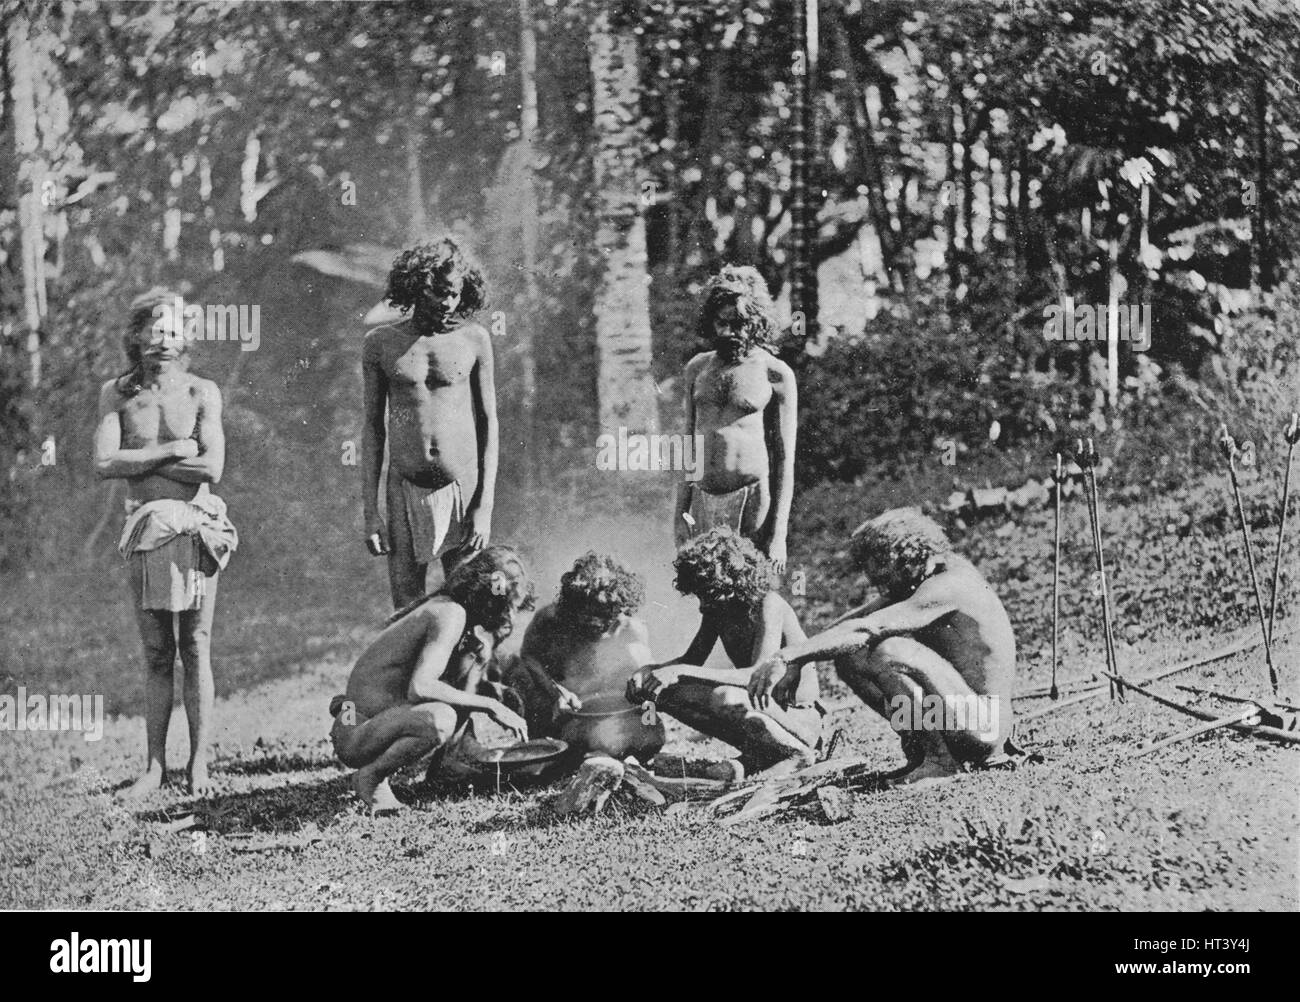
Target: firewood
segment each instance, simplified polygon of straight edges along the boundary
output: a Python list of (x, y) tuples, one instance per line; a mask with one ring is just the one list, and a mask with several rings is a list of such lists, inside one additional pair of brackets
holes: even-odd
[(622, 784), (625, 774), (624, 763), (607, 756), (594, 755), (585, 759), (555, 802), (554, 809), (559, 814), (581, 813), (590, 808), (593, 813), (600, 813), (611, 795)]

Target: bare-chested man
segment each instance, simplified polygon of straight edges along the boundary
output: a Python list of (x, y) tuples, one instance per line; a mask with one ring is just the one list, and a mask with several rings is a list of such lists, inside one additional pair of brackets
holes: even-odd
[(130, 598), (144, 647), (147, 751), (146, 769), (123, 794), (134, 799), (159, 788), (166, 775), (165, 750), (173, 699), (173, 671), (178, 648), (184, 671), (183, 697), (189, 725), (188, 787), (195, 796), (209, 793), (208, 746), (214, 687), (209, 651), (219, 575), (238, 543), (223, 502), (209, 488), (221, 479), (225, 455), (220, 393), (215, 383), (190, 374), (182, 319), (171, 308), (179, 296), (170, 290), (154, 288), (131, 303), (124, 345), (131, 366), (128, 372), (101, 387), (94, 462), (99, 477), (127, 480), (127, 518), (118, 548), (128, 562)]
[(489, 546), (452, 570), (442, 588), (393, 615), (388, 625), (359, 658), (350, 675), (345, 694), (334, 697), (329, 710), (335, 721), (331, 734), (336, 754), (345, 765), (357, 769), (352, 781), (357, 797), (374, 812), (397, 810), (402, 806), (390, 789), (389, 776), (447, 744), (472, 712), (482, 712), (522, 740), (527, 738), (527, 723), (498, 699), (484, 693), (487, 667), (498, 644), (512, 631), (516, 613), (532, 607), (532, 587), (517, 553), (505, 546)]
[(573, 752), (600, 754), (621, 758), (631, 754), (645, 762), (665, 743), (664, 725), (657, 717), (627, 703), (625, 693), (629, 676), (652, 660), (645, 623), (634, 616), (645, 596), (641, 579), (610, 557), (589, 552), (562, 576), (559, 599), (539, 612), (525, 633), (518, 663), (507, 682), (523, 695), (530, 726), (538, 733), (566, 740)]
[(832, 657), (842, 680), (899, 733), (908, 764), (896, 778), (907, 783), (952, 775), (966, 763), (978, 766), (995, 765), (1013, 751), (1007, 740), (1011, 730), (1015, 655), (1015, 635), (1004, 607), (983, 576), (969, 561), (954, 552), (940, 527), (915, 509), (891, 509), (860, 527), (853, 535), (853, 557), (882, 592), (878, 598), (850, 612), (820, 635), (784, 647), (755, 672), (750, 689), (759, 706), (788, 703), (801, 679), (799, 665)]
[(724, 525), (753, 540), (770, 558), (778, 575), (784, 573), (787, 557), (787, 531), (793, 494), (798, 395), (792, 370), (766, 349), (778, 326), (772, 301), (761, 276), (751, 267), (729, 266), (709, 281), (700, 320), (700, 337), (712, 341), (715, 349), (693, 357), (685, 368), (685, 404), (688, 429), (704, 439), (704, 465), (700, 480), (680, 484), (674, 522), (678, 548), (691, 535)]
[[(445, 575), (460, 561), (489, 543), (498, 463), (498, 432), (491, 342), (487, 330), (468, 319), (485, 304), (485, 283), (481, 271), (451, 239), (446, 238), (402, 252), (395, 261), (388, 280), (388, 300), (410, 314), (409, 319), (370, 330), (364, 341), (363, 511), (367, 544), (373, 555), (387, 554), (393, 605), (403, 607), (425, 593), (427, 565), (439, 557)], [(386, 524), (379, 514), (380, 482), (387, 443)]]
[[(716, 528), (691, 540), (679, 552), (675, 561), (677, 590), (698, 597), (702, 622), (687, 651), (674, 663), (646, 666), (628, 681), (628, 701), (653, 700), (660, 712), (667, 713), (703, 733), (727, 742), (741, 751), (740, 767), (751, 777), (773, 778), (814, 763), (822, 738), (822, 716), (816, 667), (811, 661), (803, 666), (792, 698), (784, 705), (769, 703), (763, 711), (755, 707), (747, 690), (754, 668), (783, 648), (806, 639), (792, 607), (775, 591), (776, 579), (770, 563), (750, 541), (727, 528)], [(734, 668), (703, 668), (719, 638)]]

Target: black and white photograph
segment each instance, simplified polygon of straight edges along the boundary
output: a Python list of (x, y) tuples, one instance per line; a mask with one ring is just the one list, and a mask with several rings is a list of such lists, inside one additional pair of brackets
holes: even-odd
[[(0, 0), (0, 910), (13, 913), (636, 912), (1215, 913), (1184, 931), (1157, 923), (1090, 954), (1101, 974), (1179, 974), (1242, 989), (1264, 965), (1232, 914), (1300, 911), (1300, 6), (1295, 0), (485, 0), (385, 2)], [(75, 921), (22, 960), (35, 971), (151, 980), (149, 941), (107, 940)]]

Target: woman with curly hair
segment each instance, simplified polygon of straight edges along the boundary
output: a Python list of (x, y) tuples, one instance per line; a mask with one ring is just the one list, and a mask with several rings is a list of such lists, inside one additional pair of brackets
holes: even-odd
[(581, 558), (562, 577), (558, 600), (537, 613), (525, 635), (515, 673), (508, 682), (523, 693), (529, 724), (537, 732), (562, 738), (576, 751), (622, 757), (633, 754), (646, 760), (663, 746), (663, 723), (627, 703), (623, 696), (628, 679), (638, 668), (652, 661), (646, 624), (635, 615), (645, 598), (641, 579), (610, 556), (590, 552)]
[[(471, 318), (485, 303), (485, 281), (480, 267), (449, 237), (403, 251), (394, 262), (388, 281), (388, 299), (408, 314), (405, 320), (371, 329), (364, 339), (363, 511), (367, 546), (373, 555), (387, 555), (393, 604), (400, 609), (425, 592), (427, 567), (436, 557), (445, 572), (489, 543), (498, 463), (498, 434), (492, 346), (488, 332)], [(386, 444), (389, 464), (385, 489), (387, 521), (379, 515), (380, 478)]]
[(771, 560), (778, 574), (784, 573), (787, 557), (788, 522), (793, 494), (797, 411), (797, 391), (793, 371), (768, 350), (780, 329), (773, 304), (762, 277), (750, 266), (727, 266), (709, 281), (700, 315), (699, 333), (713, 348), (691, 358), (685, 369), (685, 408), (689, 433), (702, 437), (704, 444), (703, 473), (697, 481), (682, 481), (674, 514), (675, 540), (679, 547), (692, 535), (727, 525), (756, 543)]
[(842, 680), (899, 733), (907, 764), (892, 777), (899, 783), (944, 779), (966, 768), (998, 766), (1021, 754), (1008, 740), (1012, 724), (1011, 692), (1014, 680), (1015, 635), (1005, 609), (987, 581), (971, 563), (953, 551), (940, 526), (914, 508), (892, 509), (858, 527), (850, 541), (853, 558), (881, 592), (878, 598), (846, 614), (824, 632), (808, 640), (784, 646), (756, 671), (749, 690), (759, 706), (787, 701), (802, 664), (832, 658)]
[[(814, 763), (822, 740), (822, 710), (815, 666), (809, 663), (800, 674), (790, 701), (757, 709), (747, 692), (754, 666), (765, 661), (783, 646), (800, 642), (806, 637), (791, 606), (775, 591), (776, 575), (771, 564), (751, 541), (727, 528), (716, 528), (691, 540), (679, 552), (675, 561), (677, 590), (698, 598), (703, 621), (685, 654), (671, 664), (644, 667), (628, 683), (627, 698), (632, 701), (653, 700), (658, 709), (701, 731), (741, 750), (740, 766), (745, 774), (773, 778)], [(726, 669), (702, 668), (719, 639), (734, 668)]]
[(481, 712), (523, 740), (527, 737), (526, 721), (494, 695), (484, 676), (497, 644), (511, 633), (517, 613), (532, 608), (533, 589), (522, 561), (512, 548), (490, 545), (453, 570), (442, 588), (396, 613), (354, 665), (344, 694), (333, 698), (329, 710), (335, 720), (331, 734), (335, 752), (344, 764), (357, 770), (351, 783), (359, 799), (374, 812), (401, 808), (387, 781), (395, 772), (444, 746), (472, 713)]

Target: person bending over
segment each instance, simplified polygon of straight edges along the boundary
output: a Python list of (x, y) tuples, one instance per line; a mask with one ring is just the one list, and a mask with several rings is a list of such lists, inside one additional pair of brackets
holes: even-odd
[(856, 529), (850, 542), (853, 558), (880, 591), (880, 597), (850, 612), (818, 636), (783, 646), (757, 669), (749, 687), (758, 706), (782, 705), (794, 699), (804, 664), (830, 657), (846, 684), (899, 732), (907, 764), (894, 778), (906, 783), (952, 775), (967, 765), (996, 765), (1015, 751), (1009, 744), (1016, 647), (1013, 629), (1003, 605), (978, 569), (953, 550), (942, 529), (917, 509), (901, 508), (887, 511)]
[(482, 712), (523, 741), (528, 736), (525, 720), (498, 699), (484, 693), (487, 667), (497, 645), (512, 631), (517, 613), (532, 607), (533, 589), (521, 560), (509, 546), (490, 546), (453, 570), (442, 588), (397, 612), (355, 663), (344, 694), (333, 698), (329, 710), (334, 719), (331, 735), (336, 755), (347, 766), (357, 770), (351, 782), (358, 798), (375, 813), (401, 808), (387, 781), (393, 774), (447, 744), (473, 712)]

